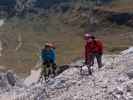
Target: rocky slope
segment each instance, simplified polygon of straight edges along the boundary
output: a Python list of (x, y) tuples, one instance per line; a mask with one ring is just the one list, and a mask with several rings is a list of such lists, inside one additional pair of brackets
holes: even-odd
[[(133, 57), (133, 48), (129, 48), (129, 49), (124, 51), (119, 55), (104, 55), (103, 59), (104, 67), (98, 71), (97, 66), (98, 65), (94, 65), (93, 69), (94, 71), (92, 76), (86, 76), (88, 75), (81, 76), (79, 72), (79, 68), (74, 66), (79, 66), (82, 64), (83, 60), (78, 61), (71, 64), (72, 67), (65, 71), (54, 79), (50, 79), (46, 84), (38, 82), (37, 81), (38, 78), (31, 78), (32, 76), (36, 75), (36, 77), (38, 77), (39, 73), (39, 71), (32, 71), (32, 75), (24, 80), (19, 80), (14, 75), (14, 79), (17, 79), (15, 87), (12, 87), (9, 81), (9, 78), (6, 77), (7, 75), (10, 71), (9, 71), (5, 74), (6, 73), (1, 74), (1, 78), (0, 85), (1, 89), (0, 96), (0, 100), (133, 100), (133, 82), (132, 78), (133, 78), (132, 66), (133, 62), (132, 63)], [(84, 68), (84, 73), (86, 73), (86, 68)]]

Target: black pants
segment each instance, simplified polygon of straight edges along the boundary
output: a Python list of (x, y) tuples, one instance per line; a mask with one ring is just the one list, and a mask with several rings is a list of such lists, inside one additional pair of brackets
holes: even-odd
[(55, 77), (56, 73), (56, 64), (51, 61), (43, 61), (43, 62), (42, 66), (43, 64), (42, 69), (42, 75), (44, 75), (44, 77), (49, 77), (50, 74), (53, 74)]
[(102, 66), (102, 54), (100, 53), (93, 53), (90, 58), (91, 60), (91, 64), (93, 67), (95, 58), (97, 59), (98, 67), (101, 68)]

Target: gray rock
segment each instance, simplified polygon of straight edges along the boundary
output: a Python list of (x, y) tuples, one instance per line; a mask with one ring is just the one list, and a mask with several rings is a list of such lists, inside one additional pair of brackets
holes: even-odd
[(8, 71), (6, 74), (8, 82), (11, 86), (15, 86), (16, 80), (13, 72), (12, 71)]
[(54, 89), (58, 89), (65, 88), (65, 80), (63, 79), (55, 79), (52, 83), (54, 84), (50, 85), (50, 88)]
[(129, 70), (131, 71), (126, 72), (127, 76), (131, 79), (133, 78), (133, 70)]
[(66, 70), (71, 66), (67, 65), (63, 65), (58, 67), (57, 66), (56, 75), (62, 74), (61, 73)]

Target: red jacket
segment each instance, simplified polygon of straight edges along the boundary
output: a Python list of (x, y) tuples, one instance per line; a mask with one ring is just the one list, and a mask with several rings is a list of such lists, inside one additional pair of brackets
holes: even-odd
[(94, 46), (92, 51), (95, 53), (103, 53), (103, 44), (100, 40), (96, 40), (94, 41), (93, 42), (93, 46)]
[(94, 53), (98, 53), (102, 54), (103, 52), (103, 44), (100, 40), (96, 40), (94, 41), (86, 42), (85, 49), (85, 60), (87, 63), (89, 59), (89, 55), (93, 54)]

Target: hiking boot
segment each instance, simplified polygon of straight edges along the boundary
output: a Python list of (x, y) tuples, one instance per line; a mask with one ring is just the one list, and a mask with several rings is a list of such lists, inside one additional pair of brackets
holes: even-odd
[(101, 64), (103, 65), (99, 65), (98, 68), (100, 69), (105, 65)]

